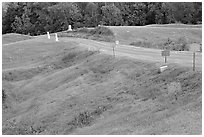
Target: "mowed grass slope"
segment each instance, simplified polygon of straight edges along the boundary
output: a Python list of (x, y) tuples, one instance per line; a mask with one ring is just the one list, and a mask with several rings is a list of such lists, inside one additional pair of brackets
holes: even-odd
[(10, 34), (6, 34), (2, 35), (2, 44), (7, 44), (11, 43), (25, 40), (34, 38), (31, 36), (19, 34), (13, 33), (8, 33)]
[(202, 43), (202, 28), (200, 27), (190, 27), (183, 25), (150, 25), (148, 26), (124, 26), (118, 27), (112, 26), (108, 27), (112, 30), (115, 35), (117, 40), (119, 40), (121, 44), (127, 44), (125, 45), (136, 43), (144, 43), (143, 47), (154, 48), (159, 48), (163, 47), (164, 43), (168, 42), (168, 38), (172, 41), (176, 43), (179, 42), (179, 39), (184, 39), (184, 42), (189, 43), (198, 43), (198, 44)]
[(149, 28), (149, 26), (152, 27), (166, 27), (179, 28), (202, 28), (202, 24), (195, 25), (181, 24), (150, 24), (152, 25), (147, 25)]
[(45, 37), (35, 38), (22, 43), (18, 43), (3, 47), (3, 64), (2, 81), (3, 104), (2, 133), (5, 134), (201, 134), (202, 132), (202, 81), (201, 72), (193, 72), (187, 68), (179, 67), (170, 64), (168, 69), (162, 73), (158, 73), (158, 65), (125, 58), (114, 58), (109, 55), (101, 54), (96, 51), (89, 51), (84, 47), (79, 46), (77, 41), (61, 42), (56, 42), (53, 40), (49, 40)]

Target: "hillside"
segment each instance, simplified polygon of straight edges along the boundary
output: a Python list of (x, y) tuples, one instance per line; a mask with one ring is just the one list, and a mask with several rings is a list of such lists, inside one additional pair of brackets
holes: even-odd
[(169, 64), (169, 68), (162, 73), (157, 72), (160, 64), (122, 57), (113, 58), (113, 56), (101, 53), (87, 48), (79, 44), (78, 40), (68, 39), (66, 42), (62, 41), (56, 42), (52, 39), (48, 41), (46, 37), (42, 36), (37, 38), (17, 43), (2, 47), (2, 83), (3, 103), (2, 126), (2, 134), (40, 134), (44, 135), (81, 134), (154, 134), (202, 134), (202, 71), (193, 72), (188, 68)]
[(11, 43), (25, 40), (30, 39), (34, 38), (33, 37), (26, 35), (19, 34), (15, 33), (8, 33), (10, 34), (6, 34), (2, 35), (2, 44), (7, 44)]
[(158, 25), (138, 26), (119, 26), (121, 27), (109, 26), (109, 27), (113, 32), (115, 35), (116, 39), (120, 41), (121, 44), (132, 45), (149, 48), (156, 48), (163, 49), (163, 48), (166, 42), (167, 44), (168, 38), (174, 45), (197, 43), (199, 44), (202, 43), (202, 28), (198, 27), (194, 27), (187, 25), (178, 25), (170, 24), (168, 25)]
[(177, 28), (202, 28), (202, 24), (198, 25), (200, 24), (196, 25), (184, 24), (154, 24), (150, 25), (146, 25), (146, 26), (151, 27), (164, 27)]

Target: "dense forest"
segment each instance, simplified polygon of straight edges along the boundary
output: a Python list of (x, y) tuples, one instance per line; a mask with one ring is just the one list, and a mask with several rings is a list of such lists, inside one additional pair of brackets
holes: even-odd
[(202, 24), (202, 2), (65, 2), (23, 2), (8, 2), (3, 4), (2, 10), (2, 34), (14, 32), (24, 34), (37, 35), (44, 34), (48, 31), (53, 32), (63, 31), (68, 29), (68, 25), (72, 25), (73, 28), (86, 27), (94, 27), (99, 25), (116, 26), (139, 26), (151, 24), (166, 24), (173, 23), (196, 24)]

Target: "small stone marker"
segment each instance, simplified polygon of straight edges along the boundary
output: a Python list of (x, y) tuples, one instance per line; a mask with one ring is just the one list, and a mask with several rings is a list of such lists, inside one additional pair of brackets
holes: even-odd
[(72, 31), (71, 25), (69, 25), (69, 27), (68, 31)]
[(50, 39), (50, 35), (48, 31), (47, 33), (48, 37), (48, 39)]
[(167, 66), (164, 66), (160, 67), (160, 73), (167, 69), (169, 67)]
[(118, 45), (119, 43), (119, 41), (115, 41), (115, 44)]
[(161, 55), (165, 57), (165, 63), (167, 63), (167, 56), (170, 56), (170, 51), (169, 50), (165, 50), (161, 52)]
[(55, 33), (55, 34), (56, 41), (60, 41), (58, 39), (57, 33)]
[(114, 49), (119, 43), (119, 41), (115, 41), (115, 44), (113, 46), (113, 55), (115, 58), (115, 49)]

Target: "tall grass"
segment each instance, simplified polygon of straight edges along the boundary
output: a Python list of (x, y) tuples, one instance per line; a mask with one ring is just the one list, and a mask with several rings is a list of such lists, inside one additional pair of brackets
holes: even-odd
[(63, 32), (59, 33), (59, 37), (76, 37), (88, 39), (96, 40), (100, 41), (113, 42), (115, 38), (114, 39), (114, 35), (113, 33), (109, 28), (100, 26), (92, 29), (86, 28), (80, 28), (76, 30), (72, 31)]
[(189, 44), (190, 44), (186, 38), (184, 37), (180, 37), (176, 40), (173, 40), (169, 39), (165, 42), (162, 42), (158, 44), (153, 44), (147, 40), (140, 40), (133, 42), (132, 41), (129, 45), (137, 46), (138, 47), (153, 48), (162, 49), (166, 49), (174, 51), (189, 51)]

